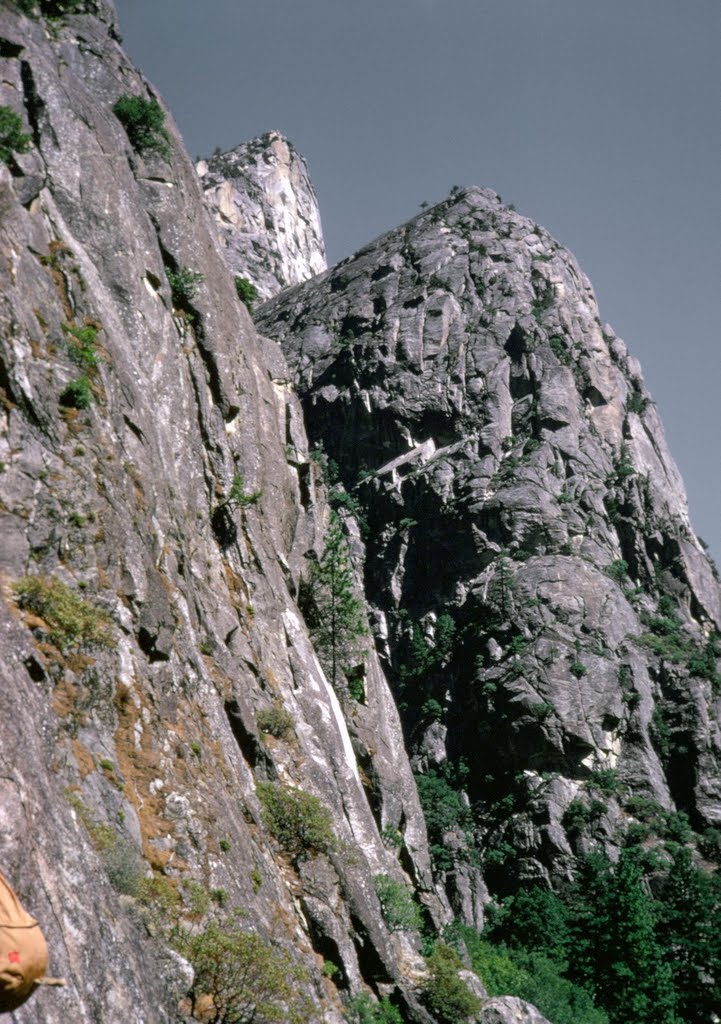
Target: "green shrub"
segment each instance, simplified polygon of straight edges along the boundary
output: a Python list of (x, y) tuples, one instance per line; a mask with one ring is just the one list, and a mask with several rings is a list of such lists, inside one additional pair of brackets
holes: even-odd
[(239, 298), (245, 305), (250, 313), (258, 296), (257, 288), (246, 278), (241, 276), (235, 276), (234, 280), (236, 292)]
[(0, 106), (0, 161), (6, 164), (14, 153), (22, 154), (30, 150), (32, 142), (32, 137), (22, 131), (23, 126), (21, 116), (7, 106)]
[(165, 114), (156, 100), (148, 100), (141, 97), (126, 94), (120, 97), (113, 107), (113, 112), (124, 127), (130, 143), (139, 154), (147, 153), (156, 153), (168, 163), (171, 155), (170, 137), (165, 127)]
[(380, 902), (383, 918), (389, 931), (416, 931), (420, 929), (422, 922), (420, 909), (415, 902), (411, 891), (408, 886), (386, 874), (379, 874), (374, 876), (373, 883)]
[(262, 496), (262, 491), (258, 490), (246, 493), (244, 477), (238, 473), (234, 475), (226, 504), (243, 508), (256, 505)]
[(71, 360), (88, 372), (96, 370), (100, 362), (96, 349), (96, 340), (100, 329), (93, 324), (85, 324), (81, 326), (75, 326), (67, 324), (62, 327), (68, 337), (66, 342), (69, 356)]
[(205, 1005), (203, 1012), (208, 1013), (207, 998), (212, 1000), (212, 1015), (201, 1018), (223, 1024), (303, 1024), (312, 1018), (312, 1004), (304, 993), (308, 983), (307, 975), (286, 952), (274, 949), (258, 935), (242, 931), (237, 925), (212, 921), (199, 932), (177, 935), (175, 943), (180, 953), (190, 961), (194, 971), (193, 987), (191, 993), (193, 1015)]
[(337, 840), (333, 831), (330, 813), (317, 797), (302, 790), (279, 784), (263, 782), (257, 784), (257, 793), (263, 809), (263, 822), (286, 853), (290, 855), (294, 862), (315, 854), (328, 854), (337, 848)]
[(108, 615), (77, 595), (65, 584), (56, 578), (47, 576), (26, 576), (17, 580), (12, 587), (18, 606), (32, 612), (41, 618), (47, 627), (51, 641), (62, 651), (84, 647), (98, 647), (111, 648), (116, 645), (112, 633), (112, 622)]
[(468, 1018), (478, 1014), (482, 1005), (480, 999), (472, 993), (458, 975), (458, 971), (463, 968), (463, 963), (457, 953), (450, 946), (438, 941), (427, 961), (430, 977), (423, 987), (423, 998), (430, 1011), (436, 1018), (439, 1024), (466, 1024)]
[(351, 998), (347, 1003), (345, 1013), (349, 1024), (403, 1024), (403, 1018), (399, 1010), (385, 998), (378, 1002), (373, 1001), (367, 994), (361, 993)]
[(596, 790), (606, 795), (617, 794), (624, 788), (616, 770), (612, 768), (598, 769), (591, 772), (588, 778), (588, 787)]
[(102, 857), (107, 875), (114, 889), (119, 893), (139, 898), (144, 890), (146, 865), (138, 850), (127, 840), (120, 836), (115, 835), (113, 840), (102, 853)]
[(69, 408), (74, 408), (80, 410), (86, 410), (92, 405), (93, 395), (90, 382), (87, 376), (82, 376), (69, 382), (64, 389), (59, 397), (59, 403), (62, 407)]
[(628, 572), (628, 563), (623, 559), (617, 559), (605, 568), (605, 572), (610, 578), (619, 583), (625, 582)]
[(572, 659), (569, 665), (569, 670), (576, 678), (580, 679), (587, 674), (587, 667), (576, 657)]
[(478, 973), (491, 996), (515, 996), (533, 1004), (553, 1024), (609, 1024), (605, 1013), (595, 1007), (589, 994), (582, 988), (562, 976), (559, 965), (548, 957), (541, 954), (495, 947), (485, 942), (478, 942), (470, 951), (474, 970)]
[(187, 267), (180, 267), (176, 270), (167, 269), (166, 274), (171, 290), (173, 304), (179, 308), (185, 308), (196, 295), (198, 285), (205, 279), (202, 273), (196, 272)]
[(286, 738), (288, 734), (293, 732), (293, 718), (291, 714), (285, 710), (280, 702), (276, 701), (271, 707), (262, 709), (258, 713), (257, 720), (260, 731), (268, 734), (280, 739)]
[(419, 796), (426, 824), (434, 869), (438, 872), (451, 870), (453, 866), (453, 856), (444, 843), (445, 834), (451, 832), (458, 833), (465, 840), (466, 849), (459, 854), (467, 859), (478, 862), (478, 852), (475, 846), (473, 814), (460, 791), (454, 788), (447, 776), (442, 770), (431, 770), (425, 774), (415, 776)]

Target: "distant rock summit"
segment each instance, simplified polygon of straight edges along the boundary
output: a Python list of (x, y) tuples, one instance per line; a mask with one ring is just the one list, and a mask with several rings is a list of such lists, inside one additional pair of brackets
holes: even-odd
[(263, 299), (269, 298), (286, 286), (300, 283), (324, 271), (327, 265), (319, 210), (305, 161), (278, 131), (271, 131), (251, 141), (197, 163), (197, 169), (208, 206), (216, 220), (227, 263), (234, 273), (248, 278)]

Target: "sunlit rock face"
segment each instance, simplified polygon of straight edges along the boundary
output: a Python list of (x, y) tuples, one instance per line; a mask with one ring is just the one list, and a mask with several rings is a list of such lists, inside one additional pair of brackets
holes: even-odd
[(324, 271), (327, 267), (319, 210), (305, 161), (288, 140), (274, 130), (253, 140), (199, 162), (197, 166), (207, 205), (215, 218), (226, 261), (234, 274), (248, 278), (262, 299), (268, 299), (286, 286), (302, 282)]
[[(236, 289), (195, 172), (167, 110), (159, 146), (139, 151), (113, 109), (123, 95), (161, 102), (120, 49), (112, 5), (88, 0), (89, 14), (24, 17), (13, 3), (0, 10), (1, 104), (18, 113), (31, 144), (0, 167), (0, 677), (4, 703), (0, 726), (0, 858), (3, 870), (47, 935), (51, 973), (65, 977), (66, 988), (42, 989), (13, 1015), (18, 1024), (171, 1024), (185, 1019), (193, 972), (165, 942), (168, 910), (153, 911), (158, 891), (196, 928), (187, 895), (198, 885), (215, 908), (288, 955), (303, 970), (312, 1019), (341, 1024), (341, 992), (393, 990), (408, 1020), (428, 1023), (416, 990), (423, 971), (417, 935), (388, 932), (372, 879), (380, 873), (411, 885), (439, 928), (451, 914), (433, 887), (424, 824), (395, 706), (378, 660), (369, 648), (362, 662), (362, 702), (335, 693), (322, 671), (296, 599), (310, 559), (322, 552), (329, 511), (282, 352), (257, 334)], [(260, 781), (300, 789), (325, 809), (334, 843), (293, 860), (269, 827), (257, 792)], [(277, 195), (302, 168), (285, 143), (272, 135), (263, 151), (277, 166)], [(302, 276), (322, 266), (320, 230), (309, 211), (318, 246), (308, 262), (290, 247), (276, 265)], [(325, 960), (335, 964), (338, 987), (322, 972)], [(382, 841), (383, 829), (400, 838), (400, 846)], [(36, 599), (22, 598), (21, 587), (36, 587)]]

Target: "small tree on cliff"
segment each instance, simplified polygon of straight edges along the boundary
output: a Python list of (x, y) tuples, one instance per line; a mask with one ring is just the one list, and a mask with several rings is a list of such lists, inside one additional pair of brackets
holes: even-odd
[(334, 689), (346, 689), (346, 674), (353, 665), (353, 661), (361, 656), (360, 640), (366, 633), (362, 602), (356, 594), (349, 548), (345, 537), (340, 519), (336, 513), (332, 513), (322, 556), (311, 568), (306, 604), (306, 613), (317, 653)]

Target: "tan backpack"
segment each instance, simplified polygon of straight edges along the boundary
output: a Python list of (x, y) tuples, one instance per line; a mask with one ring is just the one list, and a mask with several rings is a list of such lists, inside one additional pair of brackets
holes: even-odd
[(27, 1000), (39, 985), (64, 985), (64, 980), (47, 978), (45, 974), (48, 964), (48, 951), (46, 942), (38, 923), (24, 909), (6, 879), (0, 871), (0, 1013), (11, 1012)]

